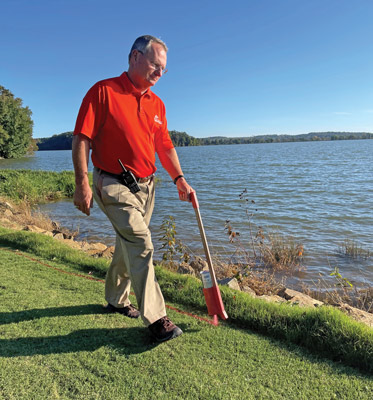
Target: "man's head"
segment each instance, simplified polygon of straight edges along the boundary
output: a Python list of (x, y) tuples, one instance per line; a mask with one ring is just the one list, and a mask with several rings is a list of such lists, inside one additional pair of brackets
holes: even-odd
[(145, 35), (136, 39), (131, 49), (129, 56), (129, 64), (128, 75), (132, 82), (139, 90), (144, 91), (155, 84), (162, 75), (166, 72), (167, 54), (168, 49), (165, 43), (161, 40), (155, 37), (149, 35)]

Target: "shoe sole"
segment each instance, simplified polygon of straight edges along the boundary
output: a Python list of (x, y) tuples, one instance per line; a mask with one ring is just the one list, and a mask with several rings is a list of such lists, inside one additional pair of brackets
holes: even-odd
[(179, 328), (177, 327), (172, 330), (174, 331), (171, 331), (169, 336), (162, 338), (156, 337), (153, 333), (152, 335), (153, 337), (156, 341), (161, 343), (172, 339), (177, 337), (181, 335), (184, 332)]

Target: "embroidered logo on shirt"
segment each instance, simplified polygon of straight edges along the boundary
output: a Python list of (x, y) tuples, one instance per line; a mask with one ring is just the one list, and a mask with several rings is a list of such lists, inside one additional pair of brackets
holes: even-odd
[(156, 123), (161, 124), (162, 124), (162, 122), (159, 118), (158, 115), (155, 115), (154, 120)]

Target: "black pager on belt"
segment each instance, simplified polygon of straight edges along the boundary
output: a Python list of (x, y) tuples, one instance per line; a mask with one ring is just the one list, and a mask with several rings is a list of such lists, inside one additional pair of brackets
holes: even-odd
[(118, 159), (118, 161), (120, 165), (123, 170), (123, 173), (121, 174), (121, 178), (124, 185), (130, 189), (131, 193), (136, 193), (141, 190), (140, 189), (140, 188), (135, 177), (132, 172), (126, 169), (122, 163), (120, 159)]

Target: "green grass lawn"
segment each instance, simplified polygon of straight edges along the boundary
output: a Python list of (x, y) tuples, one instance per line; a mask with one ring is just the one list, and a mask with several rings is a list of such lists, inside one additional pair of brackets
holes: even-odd
[[(61, 273), (38, 262), (17, 254), (2, 247), (0, 251), (0, 399), (209, 399), (369, 399), (373, 398), (373, 378), (353, 368), (321, 358), (300, 347), (279, 341), (222, 322), (217, 328), (184, 314), (169, 309), (169, 315), (185, 332), (180, 338), (158, 345), (153, 343), (140, 320), (132, 320), (116, 314), (106, 314), (103, 309), (103, 283)], [(38, 258), (44, 263), (73, 272), (73, 267)], [(167, 303), (185, 311), (191, 311), (181, 305)]]

